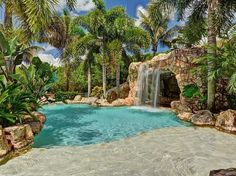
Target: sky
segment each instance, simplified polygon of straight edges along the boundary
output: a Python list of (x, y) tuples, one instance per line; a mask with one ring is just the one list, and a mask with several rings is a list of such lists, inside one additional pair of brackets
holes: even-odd
[[(116, 6), (124, 6), (129, 16), (138, 20), (138, 10), (142, 10), (145, 9), (148, 3), (148, 0), (104, 0), (107, 8), (109, 9)], [(39, 53), (39, 57), (44, 61), (48, 62), (54, 65), (59, 65), (59, 59), (60, 54), (57, 49), (47, 44), (37, 44), (45, 49), (44, 51)], [(94, 5), (92, 1), (93, 0), (77, 0), (76, 10), (70, 14), (75, 15), (81, 15), (85, 14), (89, 11), (94, 9)], [(66, 6), (66, 0), (59, 0), (59, 4), (56, 8), (57, 11), (61, 12)], [(175, 19), (171, 20), (169, 26), (170, 27), (174, 26), (177, 23)], [(160, 51), (164, 51), (168, 49), (168, 48), (162, 46), (157, 49)], [(1, 13), (0, 14), (0, 20), (4, 19), (3, 18), (3, 9), (0, 9)]]

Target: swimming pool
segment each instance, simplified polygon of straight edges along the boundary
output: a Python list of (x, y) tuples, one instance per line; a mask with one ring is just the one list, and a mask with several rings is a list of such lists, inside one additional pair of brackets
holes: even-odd
[(47, 120), (42, 131), (35, 139), (34, 147), (45, 147), (45, 148), (61, 146), (77, 146), (108, 142), (135, 135), (139, 133), (159, 128), (172, 127), (185, 127), (190, 124), (181, 121), (170, 111), (139, 107), (125, 107), (103, 108), (94, 107), (87, 105), (48, 105), (39, 110), (47, 116)]

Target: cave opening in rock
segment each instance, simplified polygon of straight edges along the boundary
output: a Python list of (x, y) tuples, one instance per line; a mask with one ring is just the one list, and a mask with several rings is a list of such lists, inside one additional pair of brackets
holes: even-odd
[(178, 84), (177, 80), (174, 73), (170, 71), (163, 71), (161, 72), (160, 81), (160, 106), (169, 107), (170, 107), (171, 102), (175, 100), (179, 100), (180, 98), (180, 94), (181, 92), (179, 87)]

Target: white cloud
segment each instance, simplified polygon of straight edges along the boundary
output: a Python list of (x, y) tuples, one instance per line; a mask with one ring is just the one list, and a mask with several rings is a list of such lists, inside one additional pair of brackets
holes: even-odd
[[(96, 7), (95, 6), (95, 5), (92, 0), (77, 0), (77, 5), (76, 3), (75, 10), (76, 12), (87, 11), (91, 10)], [(57, 11), (61, 11), (66, 8), (66, 0), (59, 0), (59, 4), (56, 8)]]
[(38, 54), (38, 56), (42, 62), (46, 62), (50, 64), (51, 65), (58, 67), (62, 65), (61, 64), (59, 58), (52, 57), (54, 56), (50, 54), (46, 54), (40, 53), (42, 54)]
[(142, 6), (140, 5), (139, 5), (136, 10), (137, 12), (136, 13), (137, 19), (135, 20), (135, 24), (136, 26), (140, 26), (141, 22), (141, 19), (140, 12), (146, 15), (147, 13), (146, 9)]

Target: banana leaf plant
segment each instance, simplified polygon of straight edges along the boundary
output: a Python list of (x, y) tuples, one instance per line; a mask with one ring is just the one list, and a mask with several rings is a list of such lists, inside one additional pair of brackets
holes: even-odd
[(35, 46), (24, 47), (18, 42), (18, 38), (16, 37), (12, 39), (8, 40), (0, 30), (0, 69), (3, 75), (5, 76), (7, 80), (11, 80), (11, 75), (15, 73), (16, 69), (17, 66), (22, 64), (22, 62), (28, 63), (32, 61), (31, 60), (33, 56), (34, 53), (42, 48)]
[(17, 70), (16, 74), (12, 75), (12, 78), (17, 81), (15, 82), (21, 83), (24, 91), (33, 94), (35, 98), (39, 100), (42, 96), (45, 96), (46, 92), (52, 88), (57, 79), (57, 72), (55, 68), (46, 63), (41, 62), (39, 58), (35, 57), (29, 67), (27, 67), (23, 65), (17, 69)]
[(16, 83), (8, 82), (4, 81), (3, 76), (1, 76), (0, 83), (0, 125), (7, 126), (18, 123), (22, 123), (23, 122), (23, 118), (25, 115), (29, 115), (33, 117), (34, 119), (34, 115), (31, 112), (33, 111), (35, 107), (39, 108), (39, 105), (35, 97), (30, 93), (22, 91), (22, 85), (18, 83)]

